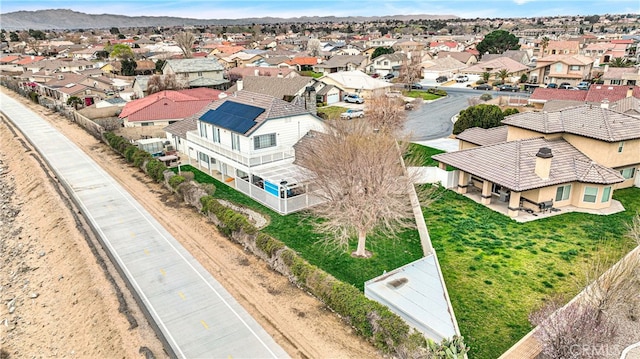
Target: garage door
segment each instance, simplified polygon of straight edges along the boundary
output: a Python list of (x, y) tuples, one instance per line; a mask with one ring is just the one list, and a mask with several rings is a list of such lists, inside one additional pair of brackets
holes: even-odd
[(328, 94), (327, 97), (327, 104), (334, 104), (340, 101), (340, 99), (339, 94)]

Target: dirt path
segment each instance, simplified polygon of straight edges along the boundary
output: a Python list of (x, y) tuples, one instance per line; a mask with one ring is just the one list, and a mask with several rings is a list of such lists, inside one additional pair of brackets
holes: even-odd
[[(105, 145), (62, 117), (29, 102), (4, 89), (5, 93), (28, 104), (30, 108), (45, 117), (59, 130), (73, 141), (99, 164), (139, 201), (148, 211), (162, 223), (169, 232), (185, 246), (212, 274), (265, 328), (293, 358), (371, 358), (380, 356), (370, 344), (353, 334), (352, 329), (344, 324), (335, 314), (329, 311), (317, 300), (290, 284), (287, 279), (271, 270), (268, 266), (219, 234), (213, 225), (207, 222), (200, 214), (180, 203), (163, 188), (152, 182), (139, 170), (128, 165)], [(24, 163), (14, 169), (14, 176), (31, 177), (44, 177), (40, 170), (26, 176), (22, 175)], [(118, 333), (120, 337), (129, 335), (126, 327)], [(13, 162), (13, 158), (8, 155), (6, 161)], [(89, 286), (85, 291), (98, 290)], [(121, 357), (131, 357), (131, 355), (113, 355)], [(71, 312), (73, 308), (60, 308)], [(38, 212), (39, 206), (32, 210)]]

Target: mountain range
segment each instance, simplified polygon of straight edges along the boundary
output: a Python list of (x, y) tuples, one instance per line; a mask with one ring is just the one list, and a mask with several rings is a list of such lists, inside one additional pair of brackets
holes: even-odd
[(453, 19), (459, 17), (452, 15), (399, 15), (363, 17), (359, 16), (342, 17), (328, 16), (308, 16), (292, 18), (265, 17), (259, 18), (227, 19), (200, 19), (163, 16), (138, 16), (132, 17), (123, 15), (105, 14), (90, 14), (64, 9), (49, 9), (51, 10), (19, 11), (0, 14), (1, 20), (0, 27), (8, 31), (32, 29), (38, 30), (89, 29), (107, 29), (113, 27), (152, 27), (163, 26), (167, 27), (178, 26), (219, 25), (236, 25), (259, 24), (288, 23), (356, 22), (366, 22), (383, 20), (436, 20)]

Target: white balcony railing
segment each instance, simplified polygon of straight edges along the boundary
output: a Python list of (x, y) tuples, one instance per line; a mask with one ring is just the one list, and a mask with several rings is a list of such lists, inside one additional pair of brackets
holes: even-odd
[(187, 140), (203, 147), (215, 153), (233, 161), (248, 167), (251, 167), (294, 157), (294, 151), (292, 148), (286, 149), (279, 148), (279, 149), (268, 151), (248, 151), (250, 152), (233, 150), (228, 147), (199, 136), (197, 131), (187, 131)]

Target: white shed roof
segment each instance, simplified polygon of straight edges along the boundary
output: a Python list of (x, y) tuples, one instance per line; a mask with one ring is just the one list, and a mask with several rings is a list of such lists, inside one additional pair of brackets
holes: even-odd
[(439, 342), (444, 338), (449, 338), (460, 333), (446, 294), (446, 290), (439, 274), (435, 256), (432, 254), (381, 276), (370, 280), (365, 283), (365, 294), (368, 298), (376, 301), (386, 306), (393, 312), (400, 316), (410, 325), (422, 333), (427, 337)]

